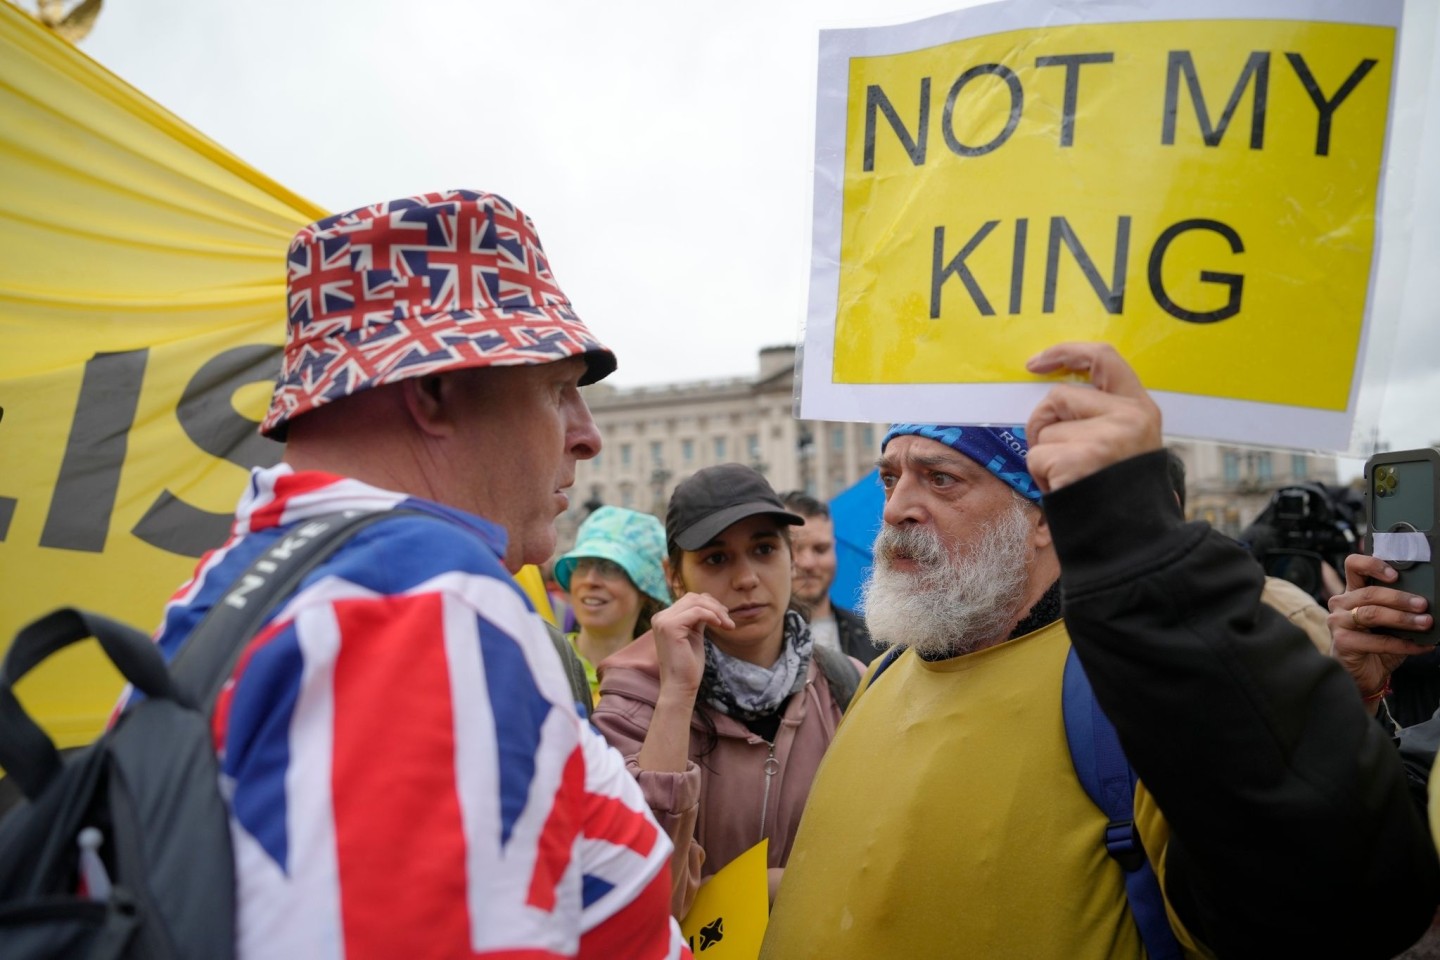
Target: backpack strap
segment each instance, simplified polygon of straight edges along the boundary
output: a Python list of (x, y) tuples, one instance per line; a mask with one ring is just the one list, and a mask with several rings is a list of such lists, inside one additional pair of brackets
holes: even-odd
[(589, 719), (592, 713), (593, 697), (586, 674), (584, 665), (567, 637), (558, 626), (547, 621), (543, 621), (549, 636), (564, 669), (575, 705), (582, 719)]
[(814, 657), (829, 686), (832, 696), (841, 708), (842, 713), (847, 709), (859, 685), (861, 673), (847, 655), (836, 650), (816, 644), (812, 647)]
[(414, 510), (394, 509), (368, 512), (344, 511), (323, 515), (299, 524), (258, 556), (194, 628), (171, 663), (171, 674), (182, 697), (209, 718), (220, 692), (249, 640), (260, 628), (276, 603), (289, 596), (309, 573), (358, 532), (375, 522), (397, 516), (429, 516)]
[(174, 699), (174, 689), (163, 660), (150, 638), (136, 629), (98, 614), (73, 608), (60, 608), (30, 623), (18, 632), (0, 667), (0, 765), (27, 798), (35, 799), (61, 768), (60, 756), (48, 734), (28, 715), (13, 692), (13, 686), (35, 666), (66, 646), (93, 636), (125, 679), (150, 697)]
[(1134, 823), (1133, 797), (1137, 779), (1124, 754), (1115, 728), (1101, 710), (1075, 650), (1071, 646), (1064, 669), (1062, 704), (1067, 740), (1078, 779), (1092, 801), (1110, 819), (1105, 831), (1105, 848), (1124, 871), (1127, 899), (1150, 960), (1179, 960), (1183, 955), (1166, 913), (1163, 893), (1145, 852)]
[(899, 646), (890, 646), (883, 654), (873, 672), (869, 682), (871, 686), (877, 681), (881, 674), (893, 664), (907, 648)]

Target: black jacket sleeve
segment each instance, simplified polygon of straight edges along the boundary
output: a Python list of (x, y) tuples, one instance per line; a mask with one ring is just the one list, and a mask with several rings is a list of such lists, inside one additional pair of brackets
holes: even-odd
[(1187, 929), (1221, 957), (1391, 957), (1423, 934), (1440, 900), (1440, 867), (1424, 821), (1411, 800), (1395, 748), (1380, 726), (1364, 713), (1352, 681), (1339, 665), (1318, 653), (1301, 631), (1259, 601), (1264, 573), (1242, 548), (1201, 523), (1184, 523), (1169, 485), (1164, 451), (1129, 459), (1046, 497), (1044, 505), (1061, 563), (1065, 621), (1100, 705), (1116, 725), (1126, 754), (1172, 827), (1166, 862), (1166, 896)]

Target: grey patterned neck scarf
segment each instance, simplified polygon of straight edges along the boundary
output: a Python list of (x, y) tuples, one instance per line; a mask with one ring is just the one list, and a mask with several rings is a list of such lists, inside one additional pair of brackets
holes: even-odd
[(807, 625), (802, 617), (793, 610), (786, 610), (781, 655), (774, 665), (768, 668), (729, 656), (719, 649), (707, 638), (705, 642), (705, 666), (700, 691), (700, 697), (717, 710), (743, 721), (751, 721), (774, 714), (788, 697), (803, 687), (812, 652), (813, 642)]

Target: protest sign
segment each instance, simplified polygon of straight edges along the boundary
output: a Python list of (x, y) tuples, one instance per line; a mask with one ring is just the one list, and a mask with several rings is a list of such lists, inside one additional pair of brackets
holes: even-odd
[(1048, 385), (1023, 371), (1026, 358), (1063, 340), (1107, 340), (1131, 361), (1164, 409), (1169, 430), (1192, 437), (1338, 450), (1348, 445), (1373, 287), (1380, 199), (1400, 16), (1399, 0), (1360, 5), (1308, 0), (1060, 6), (1023, 1), (991, 4), (908, 25), (821, 33), (811, 298), (802, 362), (802, 417), (883, 421), (1022, 422)]
[(768, 921), (769, 906), (768, 897), (767, 840), (763, 840), (736, 858), (708, 879), (697, 891), (690, 910), (681, 923), (681, 930), (694, 956), (714, 960), (754, 960), (758, 955)]

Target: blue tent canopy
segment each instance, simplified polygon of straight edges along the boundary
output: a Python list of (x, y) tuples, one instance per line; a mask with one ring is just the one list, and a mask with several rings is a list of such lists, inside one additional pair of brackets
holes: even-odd
[(831, 604), (849, 610), (856, 611), (861, 597), (861, 588), (872, 566), (872, 545), (882, 522), (884, 491), (879, 482), (878, 471), (872, 470), (853, 485), (840, 493), (829, 502), (835, 532), (837, 569), (830, 591)]

